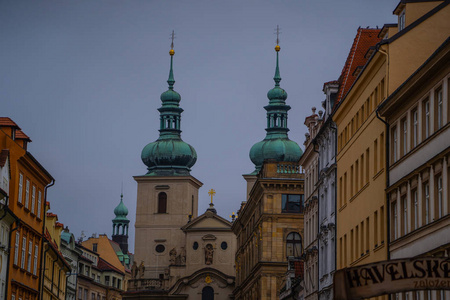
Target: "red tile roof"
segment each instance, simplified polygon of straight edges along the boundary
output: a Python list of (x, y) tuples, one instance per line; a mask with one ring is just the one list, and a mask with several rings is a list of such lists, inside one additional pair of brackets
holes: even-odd
[(111, 270), (121, 274), (124, 275), (123, 271), (115, 267), (100, 257), (99, 258), (97, 265), (97, 268), (103, 271), (111, 271)]
[(30, 142), (31, 142), (31, 139), (21, 130), (17, 130), (15, 136), (16, 139), (21, 139), (26, 140)]
[(3, 149), (2, 151), (1, 149), (0, 156), (0, 167), (4, 168), (7, 159), (9, 155), (9, 149)]
[(13, 121), (8, 117), (0, 117), (0, 126), (16, 127), (16, 128), (20, 129), (20, 127)]
[(378, 36), (381, 30), (381, 29), (366, 28), (368, 29), (358, 28), (355, 38), (346, 61), (339, 78), (339, 85), (340, 83), (337, 100), (335, 103), (335, 106), (344, 98), (351, 87), (355, 81), (357, 77), (357, 73), (354, 71), (360, 66), (364, 66), (370, 57), (364, 57), (370, 47), (374, 46), (382, 39)]

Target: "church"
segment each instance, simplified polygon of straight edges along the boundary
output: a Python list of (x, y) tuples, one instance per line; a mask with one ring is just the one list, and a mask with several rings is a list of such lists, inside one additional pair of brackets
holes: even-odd
[(236, 238), (231, 228), (231, 222), (219, 216), (213, 204), (213, 190), (210, 191), (211, 197), (210, 207), (202, 214), (198, 216), (198, 192), (203, 183), (189, 173), (198, 158), (195, 149), (181, 139), (181, 114), (183, 110), (179, 104), (182, 96), (174, 90), (173, 60), (175, 52), (172, 45), (170, 52), (170, 67), (168, 83), (169, 87), (161, 96), (162, 105), (158, 110), (160, 114), (160, 136), (156, 141), (146, 145), (142, 151), (141, 158), (149, 171), (144, 175), (134, 177), (138, 185), (135, 230), (135, 253), (131, 279), (128, 284), (128, 291), (123, 294), (123, 299), (231, 299), (235, 284), (234, 258), (236, 250)]

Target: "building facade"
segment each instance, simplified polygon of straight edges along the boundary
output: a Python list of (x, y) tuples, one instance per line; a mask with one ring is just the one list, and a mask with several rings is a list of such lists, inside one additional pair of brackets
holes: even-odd
[(43, 279), (40, 271), (42, 267), (42, 253), (45, 210), (45, 190), (55, 181), (52, 177), (27, 149), (30, 138), (22, 131), (18, 125), (9, 118), (1, 117), (0, 122), (0, 148), (9, 150), (11, 179), (9, 183), (9, 208), (21, 221), (13, 223), (13, 228), (10, 232), (10, 251), (11, 256), (8, 263), (9, 270), (7, 288), (7, 299), (38, 299), (41, 285)]
[[(448, 257), (450, 253), (450, 229), (449, 165), (450, 149), (447, 144), (450, 138), (449, 105), (450, 59), (450, 39), (447, 39), (398, 89), (394, 91), (378, 109), (381, 116), (386, 120), (389, 131), (389, 146), (388, 151), (389, 178), (387, 197), (390, 209), (390, 239), (389, 250), (391, 259), (425, 256)], [(406, 292), (397, 295), (398, 299), (450, 299), (450, 292), (444, 290)]]
[(277, 299), (280, 295), (280, 291), (286, 287), (286, 274), (288, 270), (288, 264), (302, 264), (301, 257), (303, 250), (304, 177), (302, 170), (298, 162), (302, 154), (300, 147), (288, 138), (287, 113), (290, 108), (286, 103), (287, 93), (280, 86), (279, 56), (280, 46), (276, 45), (275, 87), (268, 92), (269, 105), (264, 107), (267, 112), (267, 133), (265, 139), (253, 145), (250, 151), (250, 158), (256, 167), (253, 173), (243, 176), (247, 181), (247, 189), (248, 200), (242, 204), (232, 228), (237, 237), (236, 266), (236, 287), (233, 293), (235, 299)]
[(304, 187), (305, 199), (304, 226), (304, 270), (305, 274), (303, 284), (304, 291), (303, 292), (304, 299), (318, 299), (318, 252), (319, 247), (318, 242), (319, 205), (318, 194), (319, 162), (319, 154), (316, 145), (313, 141), (320, 128), (323, 123), (321, 118), (316, 113), (316, 108), (313, 106), (311, 115), (306, 118), (304, 123), (309, 130), (305, 135), (306, 139), (304, 143), (305, 150), (299, 162), (304, 171), (305, 181)]
[(141, 157), (148, 170), (147, 174), (134, 177), (138, 184), (138, 188), (135, 231), (135, 263), (131, 269), (132, 278), (129, 282), (128, 290), (123, 297), (127, 299), (230, 299), (234, 287), (235, 273), (231, 262), (235, 252), (235, 237), (231, 229), (231, 223), (219, 216), (213, 206), (202, 215), (198, 217), (198, 190), (204, 184), (190, 174), (191, 168), (197, 160), (195, 149), (181, 139), (181, 114), (183, 110), (179, 105), (182, 97), (174, 90), (173, 57), (175, 53), (172, 48), (169, 52), (171, 59), (168, 83), (170, 88), (161, 95), (162, 106), (158, 109), (160, 113), (160, 134), (158, 140), (144, 147)]
[(77, 284), (78, 266), (78, 262), (82, 252), (76, 245), (76, 241), (74, 235), (70, 232), (67, 226), (61, 233), (60, 241), (61, 240), (60, 246), (61, 252), (64, 258), (69, 264), (71, 268), (70, 273), (66, 274), (67, 278), (67, 282), (66, 297), (67, 300), (75, 300), (77, 293)]

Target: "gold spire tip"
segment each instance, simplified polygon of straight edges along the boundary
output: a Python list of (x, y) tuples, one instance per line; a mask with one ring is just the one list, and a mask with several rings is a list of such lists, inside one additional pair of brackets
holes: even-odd
[(172, 56), (176, 53), (175, 52), (172, 48), (169, 52), (170, 56)]
[(275, 47), (275, 51), (278, 52), (279, 52), (281, 48), (279, 47), (281, 46), (277, 45)]

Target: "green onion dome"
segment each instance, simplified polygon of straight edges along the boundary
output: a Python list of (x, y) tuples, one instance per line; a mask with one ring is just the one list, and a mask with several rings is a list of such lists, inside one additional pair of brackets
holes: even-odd
[(148, 171), (147, 175), (160, 176), (189, 175), (190, 169), (195, 163), (197, 159), (197, 155), (195, 149), (190, 145), (184, 142), (181, 138), (181, 114), (183, 110), (179, 105), (181, 98), (180, 94), (174, 91), (173, 56), (175, 52), (172, 48), (169, 53), (171, 57), (169, 77), (168, 81), (169, 89), (160, 95), (162, 105), (158, 110), (160, 113), (160, 135), (157, 141), (148, 144), (144, 147), (141, 154), (141, 158), (144, 164), (148, 167)]
[(303, 152), (297, 143), (289, 139), (287, 133), (289, 130), (287, 126), (288, 111), (290, 110), (290, 106), (286, 104), (287, 94), (285, 90), (280, 87), (280, 83), (281, 79), (279, 69), (279, 64), (278, 53), (281, 48), (277, 45), (275, 49), (277, 53), (276, 68), (274, 79), (275, 83), (275, 87), (270, 90), (267, 94), (270, 104), (264, 107), (267, 112), (267, 122), (266, 135), (265, 139), (253, 145), (249, 154), (251, 160), (255, 166), (255, 171), (251, 174), (258, 174), (265, 160), (270, 160), (288, 162), (298, 162)]
[(114, 213), (116, 216), (117, 217), (113, 220), (127, 220), (128, 210), (126, 206), (124, 205), (123, 200), (123, 195), (121, 195), (121, 199), (119, 205), (114, 209)]

